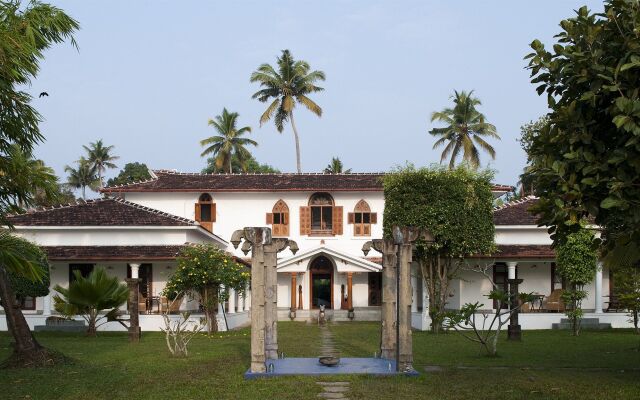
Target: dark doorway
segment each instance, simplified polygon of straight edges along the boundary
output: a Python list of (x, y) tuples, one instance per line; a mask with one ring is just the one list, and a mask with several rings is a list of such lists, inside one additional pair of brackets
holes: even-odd
[[(139, 280), (140, 278), (139, 287), (139, 292), (142, 297), (146, 299), (153, 295), (152, 278), (152, 264), (141, 264), (139, 268)], [(131, 267), (127, 264), (127, 278), (131, 278)]]
[(380, 306), (381, 304), (382, 273), (376, 272), (368, 272), (368, 306)]
[(313, 260), (310, 267), (311, 307), (315, 309), (323, 305), (328, 309), (333, 309), (333, 265), (327, 257), (321, 256)]

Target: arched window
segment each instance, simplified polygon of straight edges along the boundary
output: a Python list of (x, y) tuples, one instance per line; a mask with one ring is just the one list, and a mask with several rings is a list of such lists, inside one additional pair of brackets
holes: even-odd
[(266, 218), (266, 223), (272, 226), (272, 236), (289, 236), (289, 209), (287, 205), (283, 200), (279, 200), (274, 206), (271, 213), (267, 213)]
[(371, 224), (377, 223), (377, 213), (372, 213), (369, 204), (364, 200), (360, 200), (356, 205), (353, 213), (348, 213), (348, 223), (353, 224), (354, 226), (354, 236), (371, 236)]
[(328, 193), (314, 193), (310, 198), (308, 207), (300, 207), (300, 227), (301, 235), (337, 235), (342, 234), (343, 228), (343, 214), (341, 206), (335, 206), (333, 197)]
[(199, 222), (201, 226), (210, 231), (212, 231), (212, 226), (216, 219), (216, 206), (212, 199), (211, 195), (204, 193), (199, 196), (198, 202), (195, 205), (195, 220)]

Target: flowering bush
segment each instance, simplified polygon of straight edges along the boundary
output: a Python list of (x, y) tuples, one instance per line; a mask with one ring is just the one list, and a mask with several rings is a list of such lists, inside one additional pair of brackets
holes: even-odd
[(183, 248), (177, 260), (178, 266), (176, 272), (170, 277), (163, 294), (171, 299), (176, 297), (179, 293), (188, 293), (193, 297), (198, 297), (207, 318), (207, 329), (209, 333), (217, 331), (217, 311), (219, 302), (224, 302), (229, 296), (231, 288), (242, 295), (250, 279), (250, 273), (246, 267), (236, 262), (232, 256), (210, 244), (194, 244)]

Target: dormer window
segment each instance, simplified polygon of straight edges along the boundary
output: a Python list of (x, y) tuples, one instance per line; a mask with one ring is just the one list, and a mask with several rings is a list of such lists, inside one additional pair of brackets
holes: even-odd
[(334, 200), (330, 194), (326, 193), (316, 193), (309, 199), (309, 206), (300, 208), (300, 230), (302, 235), (338, 235), (342, 234), (343, 228), (343, 207), (334, 205)]
[(195, 220), (199, 222), (201, 226), (210, 231), (212, 231), (213, 222), (215, 222), (216, 218), (216, 206), (211, 197), (208, 193), (204, 193), (200, 195), (197, 203), (195, 205)]
[(271, 213), (267, 213), (266, 218), (266, 224), (272, 226), (272, 235), (275, 236), (285, 236), (285, 237), (289, 235), (289, 209), (287, 205), (283, 200), (279, 200), (274, 206)]
[(372, 213), (369, 204), (364, 200), (360, 200), (356, 205), (353, 213), (348, 213), (348, 223), (354, 225), (354, 236), (371, 236), (371, 224), (377, 224), (377, 213)]

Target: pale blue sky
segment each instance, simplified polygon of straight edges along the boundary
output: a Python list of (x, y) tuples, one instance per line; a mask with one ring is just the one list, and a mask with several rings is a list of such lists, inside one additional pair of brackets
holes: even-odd
[(313, 68), (326, 72), (325, 92), (312, 96), (325, 110), (320, 119), (300, 107), (296, 119), (301, 138), (303, 171), (320, 172), (334, 155), (356, 172), (386, 171), (406, 161), (422, 166), (438, 161), (440, 152), (431, 149), (434, 139), (428, 134), (430, 113), (449, 105), (453, 90), (474, 90), (483, 103), (480, 109), (497, 128), (502, 140), (493, 142), (498, 157), (488, 165), (496, 171), (496, 183), (515, 184), (526, 160), (517, 142), (521, 125), (546, 113), (546, 100), (536, 94), (523, 58), (529, 51), (529, 43), (537, 37), (548, 45), (559, 30), (558, 23), (584, 3), (594, 10), (602, 10), (602, 1), (582, 0), (497, 1), (238, 1), (213, 2), (195, 1), (53, 1), (79, 21), (82, 29), (77, 34), (79, 53), (66, 43), (48, 51), (40, 75), (29, 90), (35, 95), (45, 90), (51, 96), (33, 100), (45, 119), (41, 129), (48, 140), (35, 153), (64, 177), (63, 168), (83, 154), (81, 145), (100, 138), (114, 146), (120, 168), (127, 162), (141, 161), (153, 168), (166, 168), (198, 173), (205, 164), (198, 141), (213, 133), (206, 120), (220, 113), (223, 107), (239, 112), (241, 126), (250, 125), (260, 146), (253, 151), (259, 161), (269, 163), (285, 172), (295, 171), (295, 148), (290, 127), (279, 135), (272, 123), (259, 128), (258, 119), (266, 105), (250, 98), (258, 87), (249, 82), (250, 73), (262, 62), (273, 63), (281, 49), (289, 48), (295, 57), (307, 60)]

